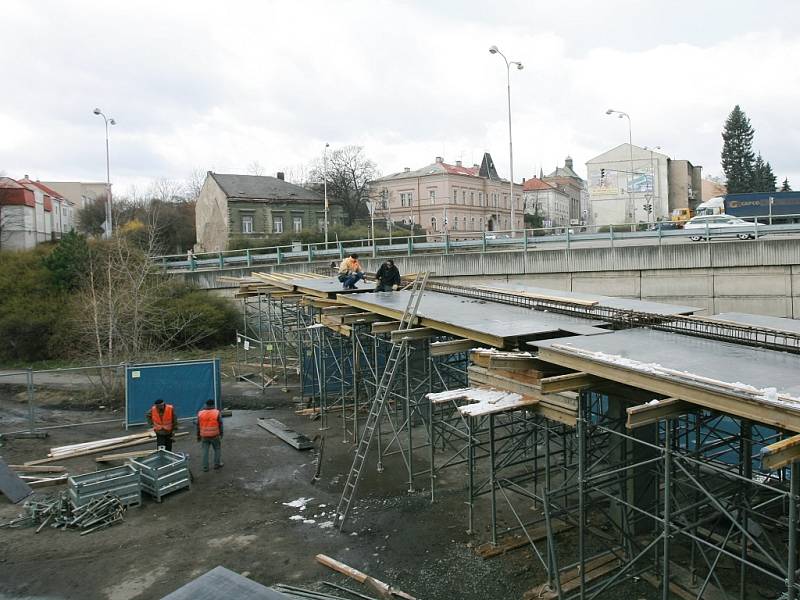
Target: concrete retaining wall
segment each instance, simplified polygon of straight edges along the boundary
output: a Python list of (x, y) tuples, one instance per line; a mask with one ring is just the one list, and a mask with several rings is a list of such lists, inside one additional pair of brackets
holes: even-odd
[[(546, 250), (435, 255), (419, 255), (395, 258), (400, 271), (405, 273), (430, 270), (439, 278), (457, 283), (470, 283), (476, 280), (521, 283), (549, 288), (676, 303), (701, 307), (704, 313), (738, 312), (800, 318), (800, 244), (796, 240), (765, 238), (754, 242), (706, 243), (598, 248), (573, 248), (569, 250)], [(217, 281), (218, 275), (245, 276), (252, 270), (241, 268), (175, 274), (204, 288), (223, 288), (231, 286)], [(299, 272), (327, 266), (327, 261), (318, 263), (296, 263), (251, 269), (259, 271)], [(376, 271), (382, 259), (362, 259), (366, 271)]]

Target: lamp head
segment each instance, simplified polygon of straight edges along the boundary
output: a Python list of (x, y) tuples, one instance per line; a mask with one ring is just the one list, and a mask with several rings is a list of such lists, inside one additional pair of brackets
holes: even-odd
[(325, 144), (325, 148), (327, 148), (331, 145), (328, 143), (327, 143)]
[(607, 115), (610, 115), (615, 112), (614, 110), (609, 108), (606, 112)]
[(101, 113), (101, 110), (99, 108), (95, 108), (93, 111), (93, 114), (98, 115), (102, 114)]
[(109, 124), (112, 125), (116, 125), (116, 121), (112, 118), (109, 120)]
[(499, 50), (497, 46), (496, 45), (492, 45), (489, 49), (490, 54), (495, 54), (499, 52)]
[(515, 62), (511, 64), (515, 64), (517, 69), (520, 70), (521, 70), (524, 68), (522, 63), (520, 62)]

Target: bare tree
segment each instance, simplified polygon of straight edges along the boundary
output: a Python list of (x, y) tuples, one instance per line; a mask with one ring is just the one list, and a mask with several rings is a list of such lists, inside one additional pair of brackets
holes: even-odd
[(311, 176), (312, 175), (310, 167), (304, 164), (298, 164), (293, 166), (285, 167), (281, 170), (285, 173), (285, 180), (291, 183), (305, 187), (312, 183), (317, 183), (312, 181)]
[(187, 200), (192, 201), (197, 201), (205, 181), (208, 172), (200, 168), (196, 168), (191, 171), (184, 185)]
[[(338, 199), (341, 203), (347, 215), (348, 224), (352, 224), (357, 218), (368, 216), (366, 201), (368, 194), (367, 186), (370, 181), (380, 176), (377, 166), (373, 161), (366, 156), (362, 146), (349, 145), (332, 151), (328, 156), (327, 173), (328, 193), (330, 197)], [(325, 181), (325, 171), (323, 161), (318, 159), (311, 168), (311, 180), (319, 182)]]
[(256, 176), (263, 176), (266, 174), (266, 170), (263, 165), (261, 165), (256, 159), (249, 164), (247, 168), (248, 174)]
[(184, 182), (166, 178), (159, 178), (153, 180), (148, 190), (147, 195), (149, 199), (156, 199), (164, 202), (185, 201), (186, 188)]

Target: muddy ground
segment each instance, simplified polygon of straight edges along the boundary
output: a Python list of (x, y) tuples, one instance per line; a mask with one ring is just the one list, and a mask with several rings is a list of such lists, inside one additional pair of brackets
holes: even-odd
[[(199, 467), (199, 446), (192, 435), (176, 439), (175, 450), (188, 453), (195, 479), (192, 489), (167, 496), (161, 504), (146, 498), (142, 507), (129, 509), (122, 525), (81, 537), (77, 532), (46, 528), (37, 535), (33, 529), (0, 529), (0, 598), (21, 598), (131, 600), (158, 599), (219, 564), (267, 585), (284, 583), (335, 592), (320, 585), (325, 580), (370, 594), (365, 588), (313, 561), (316, 553), (325, 553), (421, 599), (518, 599), (530, 588), (544, 581), (544, 572), (529, 549), (520, 549), (501, 557), (485, 560), (476, 555), (473, 548), (488, 539), (488, 497), (477, 505), (476, 534), (468, 534), (464, 467), (445, 471), (437, 483), (437, 501), (431, 505), (428, 480), (421, 478), (410, 494), (400, 459), (386, 461), (385, 472), (377, 474), (374, 463), (368, 462), (354, 513), (345, 534), (329, 526), (352, 458), (352, 443), (343, 443), (339, 418), (333, 417), (327, 432), (321, 479), (313, 485), (312, 452), (299, 452), (256, 425), (257, 416), (275, 417), (311, 438), (320, 433), (318, 423), (296, 415), (295, 391), (270, 388), (263, 397), (245, 388), (226, 389), (223, 395), (227, 404), (235, 407), (232, 417), (225, 419), (224, 468), (204, 474)], [(118, 422), (50, 430), (48, 439), (6, 439), (0, 448), (0, 456), (10, 464), (45, 457), (49, 447), (125, 434)], [(42, 426), (120, 417), (108, 409), (78, 410), (68, 396), (75, 391), (51, 394), (49, 407), (37, 407), (37, 424)], [(24, 428), (27, 411), (18, 390), (0, 387), (0, 432)], [(645, 600), (659, 596), (642, 581), (631, 581), (609, 593), (608, 598)], [(73, 474), (96, 470), (94, 455), (64, 461)], [(0, 523), (15, 517), (21, 510), (0, 496)], [(303, 510), (285, 505), (302, 498), (310, 498)], [(571, 533), (559, 537), (569, 555)]]

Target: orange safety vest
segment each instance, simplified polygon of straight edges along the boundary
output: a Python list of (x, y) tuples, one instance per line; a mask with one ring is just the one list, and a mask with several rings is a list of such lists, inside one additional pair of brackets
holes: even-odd
[(153, 428), (155, 432), (162, 432), (170, 433), (173, 429), (173, 406), (170, 404), (166, 404), (163, 413), (160, 413), (157, 407), (153, 406), (151, 409), (151, 417), (153, 424)]
[(220, 416), (220, 411), (216, 409), (204, 409), (198, 412), (198, 425), (201, 438), (212, 438), (220, 436), (219, 420)]

